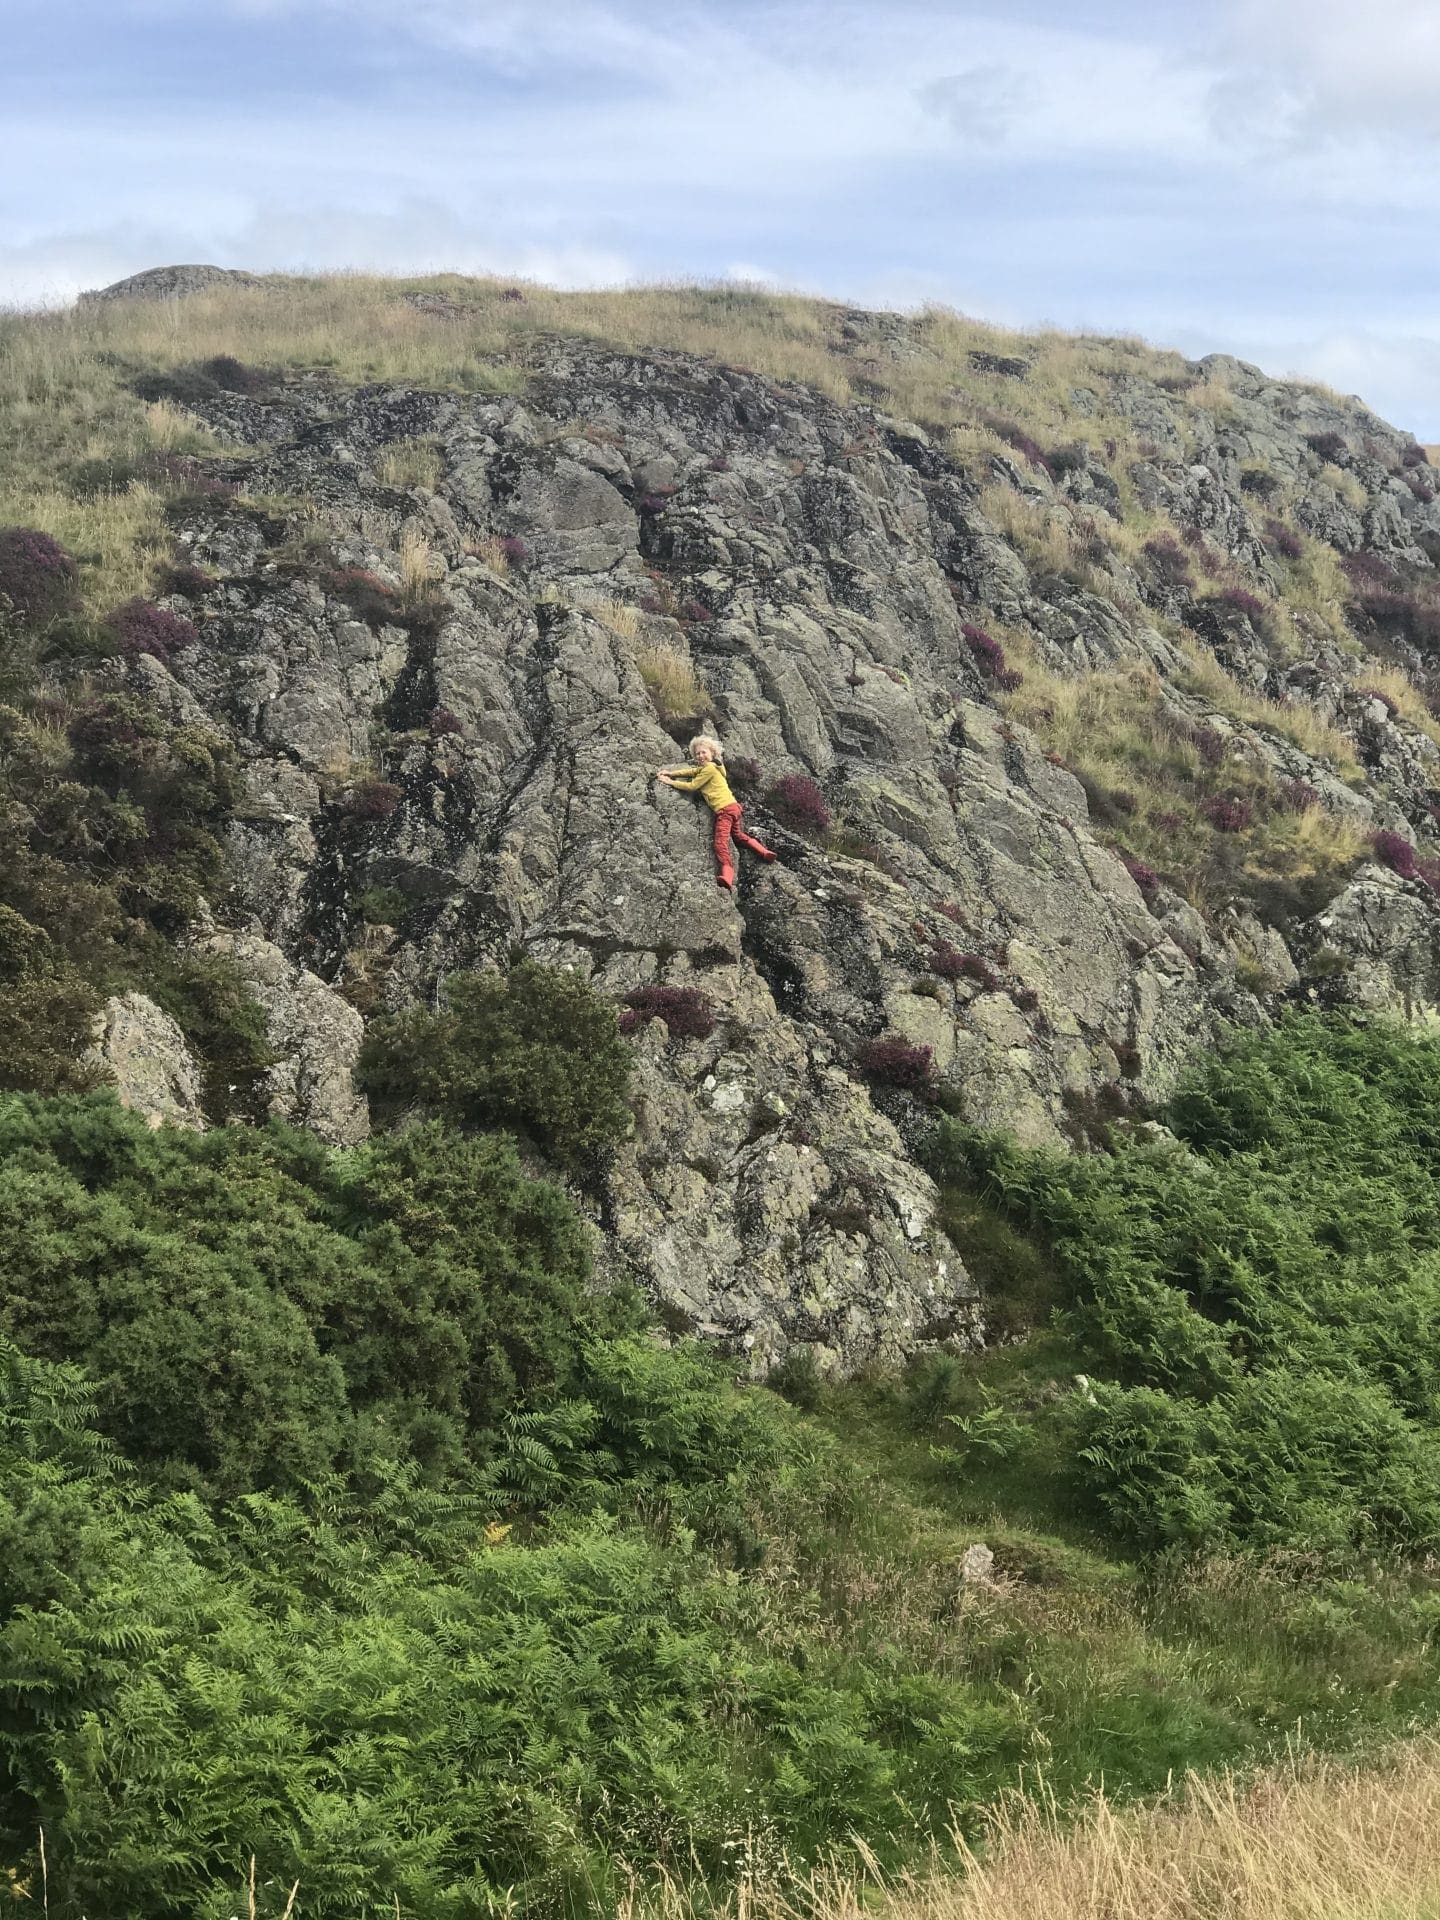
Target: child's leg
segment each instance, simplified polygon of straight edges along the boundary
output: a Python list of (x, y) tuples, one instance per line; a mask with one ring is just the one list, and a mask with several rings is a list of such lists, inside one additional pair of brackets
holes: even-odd
[(733, 825), (733, 835), (736, 842), (767, 861), (775, 859), (775, 853), (744, 830), (740, 823), (740, 816), (743, 810), (737, 803)]
[(716, 812), (714, 820), (714, 851), (717, 864), (717, 883), (723, 887), (733, 888), (735, 876), (731, 846), (731, 834), (734, 822), (731, 808), (725, 808)]

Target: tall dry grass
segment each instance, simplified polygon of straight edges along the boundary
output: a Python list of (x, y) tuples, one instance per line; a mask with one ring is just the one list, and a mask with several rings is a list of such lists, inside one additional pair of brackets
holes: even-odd
[(1352, 741), (1311, 704), (1299, 698), (1281, 702), (1259, 694), (1232, 676), (1208, 650), (1188, 639), (1180, 643), (1185, 662), (1183, 680), (1190, 689), (1206, 698), (1218, 711), (1243, 724), (1281, 736), (1314, 757), (1328, 760), (1342, 775), (1358, 771), (1358, 764)]
[[(841, 403), (882, 397), (893, 410), (931, 424), (984, 432), (992, 416), (1015, 422), (1045, 443), (1083, 440), (1097, 456), (1122, 460), (1134, 445), (1127, 420), (1091, 410), (1118, 375), (1140, 373), (1173, 379), (1184, 372), (1184, 360), (1135, 340), (1103, 339), (1055, 332), (1015, 333), (936, 307), (910, 319), (901, 353), (835, 303), (745, 287), (656, 285), (573, 292), (450, 275), (398, 280), (355, 274), (317, 277), (271, 277), (245, 287), (220, 286), (181, 300), (106, 303), (56, 314), (0, 316), (0, 389), (20, 390), (44, 406), (61, 397), (73, 408), (103, 355), (122, 366), (168, 367), (227, 353), (250, 364), (316, 367), (352, 383), (393, 379), (465, 390), (519, 390), (527, 342), (548, 333), (581, 336), (633, 351), (678, 350), (804, 384)], [(975, 352), (1025, 362), (1024, 380), (988, 372), (970, 358)], [(1076, 386), (1090, 393), (1087, 409), (1074, 406)]]
[(999, 484), (984, 488), (978, 503), (982, 512), (1016, 548), (1031, 569), (1039, 573), (1063, 573), (1075, 566), (1078, 553), (1077, 535), (1074, 520), (1067, 511), (1022, 494), (1007, 485)]
[(675, 646), (663, 641), (643, 645), (636, 650), (636, 663), (659, 719), (666, 725), (702, 718), (710, 709), (710, 693), (689, 658)]
[(438, 486), (443, 473), (443, 458), (437, 440), (421, 436), (397, 441), (379, 451), (372, 463), (373, 472), (382, 483), (399, 489), (420, 488), (433, 492)]
[(1400, 1745), (1379, 1761), (1359, 1767), (1330, 1760), (1294, 1760), (1257, 1776), (1190, 1777), (1161, 1805), (1121, 1810), (1099, 1792), (1078, 1813), (1065, 1815), (1044, 1797), (1015, 1797), (991, 1817), (984, 1837), (973, 1846), (957, 1837), (959, 1867), (888, 1883), (878, 1867), (855, 1877), (821, 1873), (789, 1888), (744, 1879), (723, 1902), (671, 1881), (637, 1884), (619, 1910), (623, 1920), (685, 1920), (722, 1913), (734, 1920), (1435, 1920), (1440, 1913), (1440, 1742), (1426, 1736)]
[[(1134, 339), (1005, 330), (936, 306), (908, 318), (902, 335), (839, 304), (742, 286), (655, 285), (573, 292), (452, 275), (407, 278), (269, 276), (249, 285), (216, 287), (185, 299), (105, 303), (57, 313), (0, 314), (0, 436), (9, 447), (8, 474), (27, 472), (35, 489), (87, 443), (97, 452), (152, 447), (201, 451), (177, 410), (163, 406), (146, 422), (128, 376), (231, 356), (253, 367), (312, 368), (349, 384), (390, 381), (469, 392), (523, 391), (534, 345), (547, 336), (582, 337), (636, 353), (676, 350), (811, 388), (835, 401), (877, 403), (944, 436), (955, 455), (983, 473), (992, 454), (1015, 455), (1004, 434), (1019, 428), (1046, 449), (1081, 442), (1118, 485), (1127, 519), (1142, 519), (1129, 470), (1140, 449), (1130, 419), (1111, 408), (1112, 382), (1136, 374), (1165, 383), (1180, 430), (1230, 401), (1222, 382), (1195, 380), (1183, 357)], [(434, 451), (422, 438), (378, 451), (375, 471), (393, 486), (433, 485), (439, 474)], [(1073, 525), (1062, 511), (1048, 529), (1034, 522), (1008, 529), (1038, 564), (1075, 570)], [(1318, 578), (1287, 583), (1287, 601), (1310, 601), (1332, 629), (1340, 632), (1338, 582)], [(0, 501), (0, 519), (19, 519), (22, 503)], [(996, 364), (1024, 365), (1023, 377), (995, 371)], [(1337, 473), (1335, 483), (1353, 492), (1354, 477)], [(60, 535), (45, 517), (29, 519)]]
[(1402, 667), (1368, 658), (1351, 678), (1350, 685), (1357, 690), (1373, 690), (1389, 697), (1400, 717), (1426, 734), (1431, 740), (1440, 746), (1440, 726), (1423, 696)]

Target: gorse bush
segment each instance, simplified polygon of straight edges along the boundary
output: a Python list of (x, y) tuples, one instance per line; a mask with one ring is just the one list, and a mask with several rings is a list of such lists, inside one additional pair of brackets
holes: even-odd
[(445, 986), (446, 1008), (435, 1014), (419, 1008), (372, 1022), (360, 1060), (360, 1081), (384, 1107), (394, 1110), (416, 1105), (462, 1126), (506, 1126), (536, 1144), (571, 1171), (582, 1172), (628, 1131), (630, 1055), (621, 1038), (614, 1006), (575, 975), (526, 960), (504, 973), (452, 975)]
[(33, 1356), (81, 1363), (94, 1383), (97, 1419), (111, 1439), (159, 1478), (223, 1494), (292, 1489), (342, 1471), (364, 1475), (377, 1459), (407, 1460), (434, 1476), (493, 1446), (502, 1415), (524, 1395), (573, 1385), (582, 1343), (597, 1321), (583, 1300), (589, 1264), (585, 1234), (557, 1192), (522, 1175), (512, 1146), (502, 1138), (466, 1139), (421, 1126), (373, 1143), (348, 1163), (327, 1156), (306, 1136), (279, 1131), (153, 1132), (102, 1095), (65, 1106), (15, 1098), (0, 1106), (1, 1330)]
[(81, 1065), (80, 1056), (90, 1041), (92, 1024), (99, 1007), (99, 996), (65, 960), (45, 933), (9, 907), (0, 906), (0, 1090), (26, 1089), (38, 1086), (59, 1090), (79, 1090), (92, 1083), (95, 1072)]
[(1440, 1352), (1428, 1332), (1440, 1308), (1440, 1045), (1388, 1027), (1336, 1027), (1310, 1017), (1244, 1041), (1193, 1068), (1171, 1101), (1169, 1122), (1192, 1153), (1136, 1146), (1066, 1162), (985, 1140), (943, 1121), (937, 1133), (936, 1170), (968, 1182), (1047, 1241), (1070, 1293), (1065, 1317), (1097, 1379), (1088, 1396), (1070, 1396), (1060, 1417), (1079, 1488), (1123, 1535), (1144, 1547), (1240, 1542), (1314, 1549), (1397, 1548), (1430, 1552), (1440, 1540)]

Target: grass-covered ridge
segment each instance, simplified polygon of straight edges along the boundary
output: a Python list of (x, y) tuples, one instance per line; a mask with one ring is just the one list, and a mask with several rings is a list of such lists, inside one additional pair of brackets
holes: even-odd
[[(264, 398), (287, 378), (309, 374), (346, 385), (393, 381), (458, 392), (523, 391), (543, 343), (571, 336), (634, 354), (677, 351), (810, 388), (836, 403), (875, 406), (948, 437), (952, 452), (982, 473), (992, 453), (1032, 470), (1063, 474), (1081, 452), (1115, 474), (1133, 548), (1164, 525), (1137, 502), (1125, 468), (1148, 444), (1143, 430), (1103, 405), (1077, 409), (1075, 388), (1101, 393), (1136, 377), (1160, 384), (1203, 443), (1224, 389), (1198, 380), (1182, 356), (1133, 338), (1084, 337), (1058, 331), (1015, 334), (937, 307), (900, 322), (815, 299), (737, 287), (650, 286), (616, 291), (567, 292), (528, 284), (518, 300), (504, 283), (451, 276), (389, 280), (358, 275), (288, 277), (201, 292), (180, 301), (118, 300), (59, 313), (0, 316), (0, 410), (10, 447), (0, 498), (0, 521), (42, 525), (62, 539), (103, 541), (109, 567), (151, 527), (168, 478), (158, 455), (201, 456), (218, 448), (185, 411), (185, 401), (234, 389)], [(1333, 571), (1305, 587), (1323, 609), (1343, 590)], [(1055, 533), (1071, 561), (1080, 557), (1073, 527)], [(1122, 541), (1100, 521), (1087, 531)], [(91, 504), (73, 504), (77, 481)]]
[[(653, 1343), (633, 1302), (592, 1291), (586, 1236), (559, 1193), (525, 1175), (502, 1137), (417, 1128), (341, 1155), (278, 1128), (154, 1134), (103, 1096), (9, 1099), (0, 1110), (0, 1275), (0, 1864), (34, 1887), (43, 1824), (52, 1913), (230, 1914), (256, 1857), (261, 1912), (279, 1913), (296, 1878), (301, 1914), (471, 1915), (515, 1899), (536, 1912), (611, 1909), (643, 1862), (720, 1887), (775, 1883), (858, 1836), (892, 1867), (920, 1857), (1037, 1766), (1064, 1803), (1102, 1778), (1114, 1794), (1160, 1792), (1170, 1773), (1273, 1753), (1296, 1727), (1320, 1746), (1413, 1727), (1440, 1709), (1433, 1577), (1435, 1419), (1429, 1373), (1440, 1111), (1434, 1040), (1303, 1022), (1194, 1072), (1169, 1115), (1185, 1146), (1127, 1147), (1085, 1162), (1022, 1155), (941, 1126), (936, 1148), (954, 1228), (1019, 1338), (993, 1355), (922, 1361), (908, 1379), (830, 1388), (792, 1367), (775, 1393), (733, 1385), (721, 1361)], [(995, 1551), (995, 1583), (962, 1581), (960, 1560), (981, 1539)]]

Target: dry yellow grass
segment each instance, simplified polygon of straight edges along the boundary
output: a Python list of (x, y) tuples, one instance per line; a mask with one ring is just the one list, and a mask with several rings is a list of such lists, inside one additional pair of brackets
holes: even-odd
[(1357, 476), (1327, 462), (1320, 470), (1320, 476), (1345, 503), (1357, 511), (1363, 510), (1368, 503), (1368, 494)]
[(1284, 737), (1310, 755), (1329, 761), (1342, 774), (1358, 769), (1353, 743), (1315, 708), (1299, 698), (1286, 704), (1261, 696), (1232, 677), (1208, 651), (1191, 640), (1182, 642), (1187, 687), (1209, 700), (1218, 711), (1243, 724)]
[(665, 724), (699, 718), (709, 711), (710, 694), (688, 657), (669, 642), (648, 643), (636, 650), (636, 664), (660, 719)]
[[(1017, 334), (935, 307), (910, 320), (908, 353), (893, 355), (882, 334), (848, 333), (847, 309), (835, 303), (735, 286), (648, 286), (609, 291), (562, 292), (526, 283), (521, 300), (504, 299), (505, 283), (446, 275), (411, 280), (339, 275), (269, 279), (250, 287), (218, 287), (182, 301), (108, 303), (71, 312), (0, 319), (0, 386), (48, 404), (63, 395), (71, 407), (92, 382), (99, 355), (115, 355), (119, 362), (163, 368), (227, 353), (247, 363), (316, 366), (350, 382), (395, 378), (464, 390), (517, 390), (523, 383), (526, 342), (548, 332), (579, 335), (638, 350), (673, 349), (715, 358), (775, 379), (802, 382), (841, 402), (883, 394), (894, 411), (934, 424), (986, 428), (989, 414), (1012, 420), (1045, 442), (1082, 440), (1098, 454), (1111, 442), (1121, 462), (1134, 449), (1127, 422), (1102, 410), (1109, 380), (1125, 372), (1183, 378), (1185, 361), (1135, 340), (1097, 339), (1054, 332)], [(977, 368), (969, 357), (978, 352), (1026, 362), (1023, 381)], [(1086, 416), (1073, 402), (1076, 387), (1086, 388), (1094, 412)]]
[(762, 1877), (743, 1878), (727, 1898), (698, 1897), (674, 1881), (639, 1882), (619, 1908), (620, 1920), (697, 1920), (701, 1912), (734, 1920), (1435, 1920), (1440, 1913), (1440, 1744), (1428, 1737), (1404, 1743), (1376, 1762), (1358, 1768), (1334, 1761), (1293, 1761), (1255, 1777), (1188, 1778), (1166, 1802), (1139, 1810), (1120, 1810), (1099, 1794), (1070, 1819), (1043, 1798), (1015, 1798), (993, 1816), (983, 1841), (973, 1848), (958, 1840), (960, 1868), (888, 1882), (876, 1866), (852, 1877), (820, 1872), (791, 1887)]
[(1284, 607), (1292, 634), (1306, 615), (1321, 623), (1332, 639), (1348, 650), (1356, 650), (1356, 642), (1346, 623), (1343, 609), (1349, 593), (1349, 587), (1333, 548), (1306, 535), (1302, 557), (1288, 569)]
[[(1075, 675), (1053, 674), (1027, 663), (1022, 685), (1003, 699), (1007, 713), (1031, 727), (1050, 749), (1069, 765), (1087, 769), (1111, 764), (1137, 774), (1145, 758), (1159, 710), (1160, 680), (1153, 667), (1138, 664), (1130, 668)], [(1199, 771), (1198, 754), (1192, 771)], [(1014, 642), (1007, 642), (1007, 656)]]
[(427, 539), (412, 525), (404, 530), (401, 537), (399, 552), (401, 577), (405, 590), (412, 595), (423, 596), (433, 591), (439, 574), (443, 569), (443, 561), (436, 555)]
[(948, 446), (952, 456), (963, 465), (977, 471), (987, 471), (989, 462), (993, 457), (1015, 460), (1015, 451), (994, 430), (979, 423), (965, 423), (951, 429), (948, 438)]
[(1234, 411), (1235, 397), (1231, 389), (1222, 382), (1213, 378), (1194, 384), (1184, 390), (1183, 399), (1190, 406), (1204, 409), (1221, 419)]
[(1013, 545), (1033, 570), (1043, 573), (1061, 573), (1076, 566), (1078, 551), (1077, 536), (1073, 521), (1065, 511), (1029, 497), (1002, 483), (984, 488), (978, 503), (982, 512)]
[(0, 525), (29, 526), (48, 532), (81, 561), (81, 595), (86, 609), (96, 614), (152, 589), (160, 565), (167, 559), (173, 542), (164, 519), (164, 498), (142, 483), (78, 498), (53, 485), (0, 482)]
[[(639, 610), (631, 604), (611, 598), (601, 598), (585, 604), (585, 609), (609, 631), (620, 638), (633, 641), (639, 637), (641, 620)], [(676, 659), (684, 659), (676, 653)], [(642, 675), (646, 671), (642, 664)]]
[(1388, 697), (1400, 717), (1426, 734), (1431, 740), (1440, 746), (1440, 726), (1424, 699), (1403, 668), (1371, 659), (1362, 662), (1350, 681), (1350, 685), (1358, 690), (1373, 690)]
[(1294, 816), (1287, 839), (1287, 853), (1293, 873), (1298, 877), (1321, 871), (1332, 871), (1349, 865), (1368, 853), (1371, 845), (1370, 835), (1359, 828), (1354, 822), (1319, 805), (1311, 805)]
[(420, 488), (430, 491), (437, 489), (443, 473), (443, 458), (437, 442), (429, 438), (420, 437), (394, 442), (379, 450), (372, 462), (373, 471), (382, 484), (399, 489)]
[[(1166, 709), (1160, 676), (1148, 665), (1068, 676), (1038, 668), (1019, 635), (1003, 640), (1009, 658), (1024, 663), (1024, 680), (1002, 700), (1007, 714), (1029, 726), (1050, 751), (1103, 795), (1125, 795), (1123, 841), (1128, 851), (1165, 872), (1193, 904), (1205, 911), (1233, 893), (1238, 863), (1255, 882), (1287, 875), (1296, 882), (1321, 874), (1338, 876), (1365, 853), (1367, 840), (1345, 817), (1320, 804), (1301, 809), (1275, 805), (1275, 784), (1239, 741), (1216, 789), (1216, 769), (1208, 765), (1201, 743), (1206, 728), (1189, 729)], [(1311, 753), (1330, 760), (1342, 778), (1359, 779), (1359, 769), (1347, 740), (1311, 708), (1268, 701), (1232, 680), (1211, 656), (1192, 646), (1187, 649), (1189, 685), (1238, 725), (1283, 734)], [(1255, 821), (1243, 835), (1220, 836), (1237, 856), (1215, 869), (1217, 838), (1204, 813), (1205, 798), (1218, 790), (1255, 807)]]

